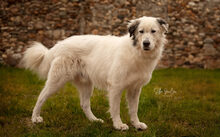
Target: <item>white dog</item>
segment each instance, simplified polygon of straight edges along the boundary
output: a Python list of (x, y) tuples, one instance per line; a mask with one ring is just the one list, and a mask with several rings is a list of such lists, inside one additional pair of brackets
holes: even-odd
[(147, 127), (145, 123), (140, 122), (137, 115), (139, 99), (139, 96), (143, 85), (147, 84), (151, 80), (152, 73), (162, 53), (164, 45), (166, 42), (165, 34), (168, 28), (168, 24), (163, 20), (159, 18), (149, 17), (142, 17), (131, 21), (128, 25), (129, 34), (121, 37), (115, 36), (107, 36), (89, 35), (73, 36), (57, 43), (54, 47), (49, 50), (40, 43), (34, 43), (32, 47), (28, 48), (25, 52), (22, 60), (24, 67), (34, 71), (38, 73), (40, 77), (47, 78), (45, 86), (39, 96), (35, 107), (34, 108), (32, 116), (32, 122), (41, 122), (44, 120), (40, 115), (41, 107), (48, 98), (50, 96), (59, 90), (66, 82), (71, 81), (77, 88), (80, 94), (80, 104), (87, 118), (91, 121), (98, 121), (102, 122), (104, 121), (98, 118), (92, 113), (90, 105), (90, 99), (94, 87), (100, 88), (108, 91), (111, 117), (113, 121), (114, 128), (120, 130), (128, 130), (128, 126), (121, 121), (120, 114), (120, 100), (122, 92), (125, 88), (127, 91), (127, 98), (131, 122), (134, 127), (138, 129), (145, 130)]

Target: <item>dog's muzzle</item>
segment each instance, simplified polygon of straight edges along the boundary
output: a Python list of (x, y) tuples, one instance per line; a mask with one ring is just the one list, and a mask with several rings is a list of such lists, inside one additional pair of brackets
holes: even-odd
[(148, 40), (144, 40), (143, 43), (143, 49), (146, 50), (150, 50), (150, 41)]

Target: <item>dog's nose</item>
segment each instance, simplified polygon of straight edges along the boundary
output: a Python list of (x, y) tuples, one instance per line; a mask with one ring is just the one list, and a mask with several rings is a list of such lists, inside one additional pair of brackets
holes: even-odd
[(143, 44), (144, 50), (149, 50), (150, 42), (149, 40), (145, 40), (144, 42), (143, 40)]

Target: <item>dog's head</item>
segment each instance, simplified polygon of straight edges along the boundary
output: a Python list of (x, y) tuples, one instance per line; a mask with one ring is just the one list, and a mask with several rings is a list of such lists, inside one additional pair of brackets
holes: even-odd
[(160, 18), (148, 17), (143, 17), (133, 20), (132, 19), (128, 25), (128, 31), (133, 41), (133, 45), (136, 46), (140, 46), (142, 50), (147, 51), (153, 50), (156, 46), (160, 46), (162, 44), (158, 44), (162, 41), (165, 41), (162, 39), (165, 39), (165, 35), (168, 31), (168, 24), (164, 20)]

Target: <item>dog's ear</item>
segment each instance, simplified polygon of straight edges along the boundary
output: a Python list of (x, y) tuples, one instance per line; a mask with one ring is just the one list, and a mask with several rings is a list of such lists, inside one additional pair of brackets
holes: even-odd
[(135, 39), (135, 32), (138, 27), (138, 26), (140, 23), (140, 21), (138, 20), (131, 20), (130, 22), (129, 20), (128, 27), (128, 31), (130, 35), (131, 38), (133, 35), (133, 39)]
[(164, 30), (165, 31), (164, 34), (167, 34), (168, 32), (169, 25), (168, 24), (166, 21), (160, 18), (157, 18), (157, 21), (159, 24)]

